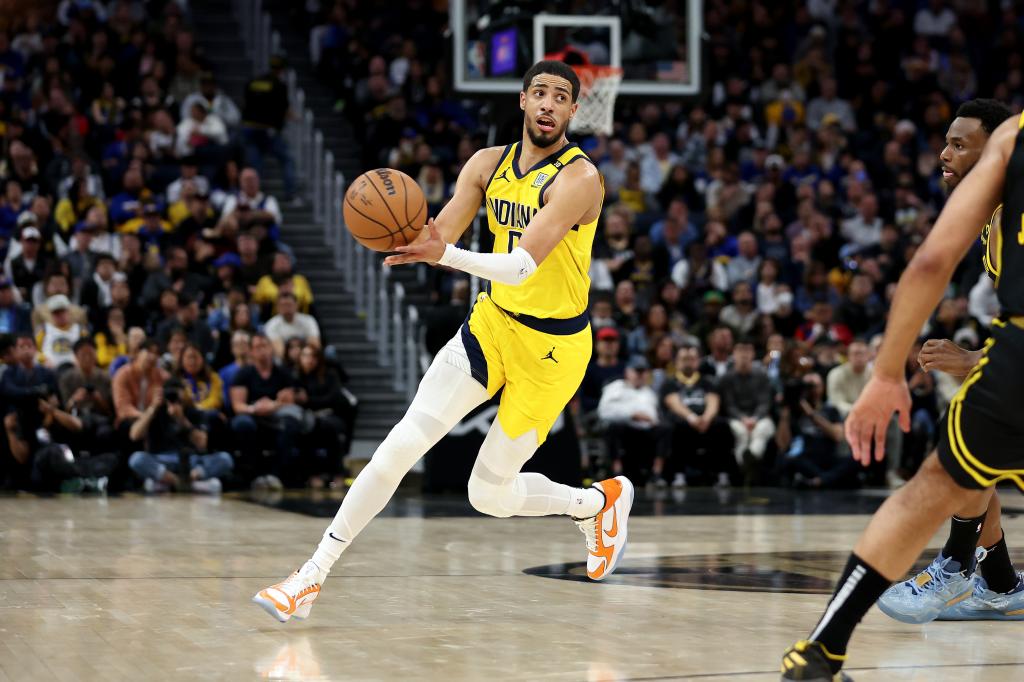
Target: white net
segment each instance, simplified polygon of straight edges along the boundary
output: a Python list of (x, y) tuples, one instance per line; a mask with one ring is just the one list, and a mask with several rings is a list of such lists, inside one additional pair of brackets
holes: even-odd
[(570, 132), (603, 134), (610, 135), (613, 130), (614, 104), (622, 78), (622, 69), (613, 67), (576, 66), (575, 69), (580, 79), (581, 89), (578, 100), (579, 108), (569, 127)]

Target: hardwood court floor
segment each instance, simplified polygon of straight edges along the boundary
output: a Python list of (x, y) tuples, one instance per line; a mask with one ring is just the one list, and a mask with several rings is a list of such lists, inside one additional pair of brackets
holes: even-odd
[[(307, 557), (322, 533), (325, 520), (231, 499), (187, 497), (56, 498), (0, 497), (0, 682), (34, 680), (481, 680), (652, 681), (656, 680), (775, 681), (780, 651), (812, 626), (828, 597), (824, 594), (866, 518), (862, 515), (745, 514), (642, 516), (631, 519), (629, 552), (619, 574), (604, 585), (574, 580), (585, 552), (582, 536), (566, 518), (492, 520), (473, 516), (424, 518), (415, 499), (400, 505), (410, 515), (377, 519), (349, 551), (328, 580), (309, 621), (278, 624), (248, 601), (254, 591), (287, 575)], [(1019, 623), (935, 623), (922, 627), (901, 625), (873, 610), (853, 641), (851, 671), (857, 681), (995, 681), (1024, 680), (1024, 654)], [(1007, 538), (1024, 540), (1024, 520), (1006, 519)], [(1017, 495), (1005, 505), (1024, 507)]]

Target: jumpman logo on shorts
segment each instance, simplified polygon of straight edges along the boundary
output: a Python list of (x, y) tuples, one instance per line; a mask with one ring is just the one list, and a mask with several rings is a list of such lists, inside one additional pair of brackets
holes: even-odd
[(548, 352), (548, 354), (541, 358), (543, 362), (543, 360), (547, 360), (549, 359), (558, 364), (558, 360), (553, 356), (553, 353), (555, 349), (555, 347), (551, 347), (553, 348)]
[(496, 179), (504, 179), (506, 182), (511, 183), (511, 180), (507, 178), (507, 174), (509, 170), (507, 167), (500, 175), (496, 176), (495, 180)]

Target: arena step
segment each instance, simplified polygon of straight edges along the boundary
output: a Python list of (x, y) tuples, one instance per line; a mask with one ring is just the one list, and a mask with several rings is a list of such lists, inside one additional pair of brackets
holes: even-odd
[[(392, 392), (392, 369), (376, 365), (378, 345), (368, 339), (365, 318), (359, 314), (352, 295), (343, 288), (344, 273), (335, 268), (333, 254), (325, 247), (323, 226), (313, 222), (312, 207), (307, 194), (305, 207), (295, 208), (282, 204), (283, 220), (281, 239), (295, 252), (298, 271), (308, 278), (313, 289), (316, 308), (325, 338), (334, 345), (351, 377), (350, 387), (361, 400), (361, 415), (356, 424), (357, 443), (353, 448), (354, 457), (360, 452), (367, 458), (401, 416), (407, 403), (405, 394)], [(275, 4), (270, 9), (274, 29), (280, 33), (281, 46), (314, 115), (314, 124), (324, 137), (325, 147), (334, 153), (336, 168), (350, 180), (361, 172), (360, 146), (345, 116), (334, 111), (336, 96), (332, 89), (319, 81), (308, 56), (308, 34), (292, 23), (287, 5)], [(217, 72), (218, 84), (241, 105), (245, 87), (252, 76), (252, 66), (240, 38), (241, 30), (234, 20), (233, 5), (226, 0), (208, 0), (196, 6), (195, 17), (198, 42), (224, 66)], [(263, 189), (281, 199), (283, 195), (283, 177), (275, 162), (268, 159), (263, 180)], [(311, 179), (299, 178), (300, 186), (307, 191)]]

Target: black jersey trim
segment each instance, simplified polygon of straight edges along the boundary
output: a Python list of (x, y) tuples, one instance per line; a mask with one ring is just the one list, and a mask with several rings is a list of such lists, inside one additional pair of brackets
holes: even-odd
[(522, 145), (521, 143), (516, 143), (516, 148), (511, 165), (514, 174), (517, 179), (521, 180), (531, 173), (559, 158), (563, 154), (571, 148), (578, 146), (574, 143), (569, 142), (557, 151), (542, 159), (524, 173), (520, 173), (519, 168), (519, 162)]
[[(538, 201), (538, 207), (543, 208), (545, 203), (544, 196), (546, 189), (555, 178), (564, 168), (578, 160), (582, 159), (590, 163), (596, 168), (597, 168), (596, 164), (584, 153), (580, 154), (559, 165), (555, 173), (541, 186)], [(573, 229), (578, 230), (578, 224)]]

